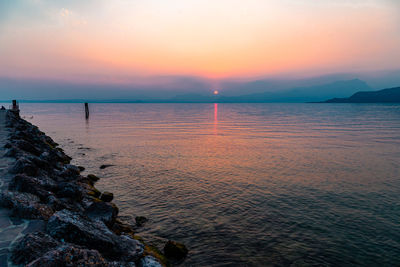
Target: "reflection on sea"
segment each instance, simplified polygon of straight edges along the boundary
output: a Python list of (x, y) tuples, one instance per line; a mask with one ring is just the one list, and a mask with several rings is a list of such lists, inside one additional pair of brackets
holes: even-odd
[[(35, 116), (31, 121), (55, 138), (75, 160), (80, 165), (87, 166), (87, 172), (103, 176), (98, 185), (100, 189), (114, 192), (122, 213), (126, 215), (143, 215), (151, 218), (151, 223), (142, 230), (184, 242), (192, 250), (184, 265), (206, 266), (214, 264), (218, 266), (247, 266), (271, 264), (288, 266), (329, 265), (350, 265), (371, 266), (383, 263), (389, 266), (400, 263), (400, 208), (400, 167), (400, 105), (246, 104), (91, 104), (90, 122), (85, 124), (83, 104), (25, 104), (21, 107), (24, 115)], [(99, 165), (107, 163), (117, 165), (100, 171)]]

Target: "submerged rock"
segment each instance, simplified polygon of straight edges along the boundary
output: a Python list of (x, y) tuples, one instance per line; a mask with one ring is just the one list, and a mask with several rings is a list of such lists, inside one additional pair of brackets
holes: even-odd
[(103, 169), (114, 166), (116, 165), (108, 164), (104, 164), (100, 166), (100, 169)]
[(87, 174), (87, 178), (94, 182), (97, 182), (100, 178), (93, 174), (89, 174), (88, 176)]
[(136, 224), (139, 228), (140, 227), (144, 225), (148, 220), (146, 217), (142, 216), (138, 216), (135, 218)]
[(166, 257), (178, 260), (185, 258), (188, 253), (188, 249), (183, 244), (173, 241), (169, 240), (171, 241), (168, 241), (164, 248), (164, 253)]
[(113, 193), (111, 193), (106, 191), (104, 192), (103, 192), (100, 198), (102, 201), (107, 202), (111, 202), (113, 199)]

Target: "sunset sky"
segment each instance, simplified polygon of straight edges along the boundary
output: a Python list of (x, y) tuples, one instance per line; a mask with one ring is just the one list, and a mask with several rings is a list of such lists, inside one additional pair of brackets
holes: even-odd
[(151, 76), (192, 76), (212, 79), (286, 76), (314, 76), (334, 73), (387, 71), (400, 69), (400, 1), (396, 0), (198, 0), (111, 0), (58, 0), (0, 0), (0, 77), (125, 83), (134, 81), (147, 83)]

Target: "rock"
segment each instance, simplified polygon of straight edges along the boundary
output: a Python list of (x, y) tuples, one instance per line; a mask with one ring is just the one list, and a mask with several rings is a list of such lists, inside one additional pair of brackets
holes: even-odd
[(111, 202), (113, 199), (113, 193), (111, 193), (106, 191), (102, 193), (100, 199), (105, 202)]
[(80, 168), (74, 165), (70, 164), (65, 164), (65, 168), (69, 170), (73, 175), (79, 175), (80, 173)]
[(100, 166), (100, 169), (103, 169), (114, 166), (116, 165), (108, 164), (104, 164)]
[(68, 242), (70, 242), (100, 251), (103, 255), (111, 260), (134, 261), (138, 260), (141, 256), (143, 254), (144, 246), (138, 241), (126, 236), (119, 236), (111, 232), (103, 222), (96, 220), (92, 220), (89, 218), (68, 210), (63, 210), (57, 212), (49, 219), (46, 230), (48, 234), (57, 239), (63, 239)]
[(7, 142), (4, 146), (4, 148), (8, 149), (12, 147), (12, 144), (9, 142)]
[(79, 171), (82, 172), (85, 170), (85, 167), (81, 166), (78, 166)]
[(86, 209), (85, 214), (87, 216), (93, 220), (99, 220), (103, 222), (109, 227), (110, 227), (114, 224), (119, 211), (117, 206), (115, 204), (103, 202), (94, 202)]
[(83, 189), (78, 185), (74, 183), (68, 182), (63, 182), (59, 184), (58, 187), (56, 194), (59, 197), (69, 198), (74, 200), (79, 201), (82, 199), (83, 195)]
[(164, 248), (164, 253), (166, 257), (178, 260), (185, 258), (188, 253), (188, 249), (183, 244), (173, 241), (169, 240), (171, 241), (168, 241)]
[(36, 195), (43, 201), (47, 200), (49, 196), (54, 194), (49, 190), (53, 190), (56, 186), (54, 181), (53, 181), (47, 177), (40, 177), (40, 179), (22, 174), (14, 176), (10, 182), (9, 186), (9, 190), (17, 190), (15, 191), (30, 193)]
[(134, 235), (134, 226), (130, 224), (120, 220), (118, 217), (115, 221), (115, 222), (112, 227), (112, 231), (118, 235), (124, 234), (128, 234), (132, 236)]
[(31, 161), (24, 157), (20, 157), (9, 170), (10, 173), (15, 174), (21, 173), (25, 173), (28, 175), (33, 176), (37, 175), (38, 171), (38, 169)]
[(71, 245), (70, 244), (66, 244), (48, 252), (41, 257), (37, 259), (26, 265), (28, 267), (40, 267), (47, 266), (45, 267), (78, 266), (82, 267), (87, 266), (98, 266), (96, 267), (104, 266), (108, 266), (107, 262), (97, 250), (92, 250), (83, 248), (79, 248)]
[(16, 245), (12, 249), (12, 254), (11, 259), (14, 264), (26, 264), (40, 257), (50, 250), (58, 246), (60, 243), (50, 236), (44, 233), (40, 232), (35, 232), (26, 235), (22, 238), (18, 240)]
[(88, 176), (87, 174), (87, 178), (94, 182), (97, 182), (100, 178), (93, 174), (89, 174)]
[(141, 258), (139, 263), (138, 266), (141, 267), (162, 267), (162, 266), (154, 257), (150, 256), (146, 256), (142, 258)]
[(148, 220), (146, 217), (142, 216), (138, 216), (135, 218), (136, 224), (139, 228), (140, 227), (144, 225)]
[(23, 150), (37, 156), (39, 156), (41, 153), (37, 148), (30, 143), (24, 140), (19, 140), (15, 142), (16, 146), (22, 150)]
[(136, 267), (136, 264), (133, 262), (122, 262), (112, 261), (114, 262), (109, 262), (107, 266), (108, 267)]
[(7, 208), (11, 209), (12, 213), (12, 216), (14, 216), (26, 219), (40, 219), (47, 220), (54, 212), (52, 208), (46, 205), (39, 203), (39, 198), (36, 196), (28, 193), (24, 193), (7, 191), (3, 191), (0, 195), (0, 205)]
[(8, 149), (4, 155), (6, 157), (15, 157), (19, 154), (19, 150), (17, 148), (13, 147), (12, 147)]

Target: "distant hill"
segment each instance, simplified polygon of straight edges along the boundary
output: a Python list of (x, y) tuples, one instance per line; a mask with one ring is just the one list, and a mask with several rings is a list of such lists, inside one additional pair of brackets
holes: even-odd
[(326, 103), (400, 103), (400, 87), (396, 87), (396, 88), (385, 89), (377, 91), (363, 92), (358, 92), (354, 94), (348, 98), (333, 98), (323, 102)]

